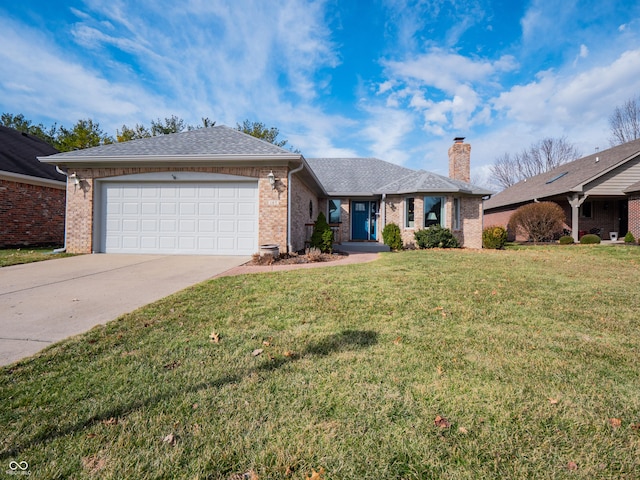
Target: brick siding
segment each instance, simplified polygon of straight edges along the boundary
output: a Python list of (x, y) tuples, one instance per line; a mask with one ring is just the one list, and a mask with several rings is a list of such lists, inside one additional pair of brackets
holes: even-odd
[(0, 179), (0, 247), (51, 246), (62, 246), (64, 242), (65, 196), (65, 189), (30, 184)]
[[(387, 196), (385, 207), (386, 224), (395, 223), (400, 227), (401, 235), (405, 248), (416, 248), (414, 233), (424, 227), (424, 194), (403, 196), (397, 195), (391, 195)], [(454, 215), (453, 208), (453, 197), (445, 197), (445, 212), (444, 227), (450, 229), (463, 247), (477, 249), (482, 247), (482, 227), (483, 223), (482, 206), (482, 200), (478, 197), (460, 197), (461, 228), (457, 231), (452, 228)], [(406, 212), (406, 198), (414, 198), (414, 227), (405, 227)]]
[[(628, 229), (633, 235), (636, 241), (640, 240), (640, 194), (636, 193), (629, 196), (628, 205), (628, 214), (629, 220), (628, 225)], [(621, 236), (627, 232), (620, 232)]]

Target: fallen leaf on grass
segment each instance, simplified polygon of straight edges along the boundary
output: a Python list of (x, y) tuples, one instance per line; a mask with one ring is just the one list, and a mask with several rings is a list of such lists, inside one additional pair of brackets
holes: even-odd
[(614, 428), (617, 428), (621, 426), (621, 419), (617, 418), (610, 418), (609, 421), (610, 425)]
[(399, 336), (393, 341), (394, 345), (400, 345), (402, 340), (400, 336)]
[(262, 349), (256, 349), (252, 352), (252, 356), (256, 357), (262, 354), (264, 350)]
[(464, 434), (468, 434), (468, 430), (464, 427), (459, 427), (458, 430), (459, 433)]
[(242, 473), (236, 473), (231, 475), (228, 480), (258, 480), (259, 478), (257, 474), (252, 470)]
[(320, 467), (319, 471), (316, 472), (316, 471), (312, 469), (312, 473), (310, 477), (305, 476), (305, 480), (322, 480), (322, 476), (325, 472), (325, 469), (322, 467)]
[(175, 446), (177, 442), (177, 436), (176, 436), (172, 433), (163, 438), (163, 442), (167, 443), (173, 446)]
[(212, 332), (209, 337), (212, 343), (219, 343), (220, 341), (220, 336), (217, 332), (213, 331)]
[(111, 426), (113, 425), (117, 425), (118, 423), (118, 419), (113, 417), (110, 418), (102, 421), (102, 423), (105, 425)]
[(450, 423), (447, 419), (439, 415), (437, 415), (434, 420), (435, 427), (436, 426), (440, 428), (449, 428), (451, 424)]
[(436, 371), (437, 369), (437, 374), (441, 376), (444, 372), (443, 367), (440, 365), (438, 365)]
[(271, 344), (270, 342), (265, 340), (265, 341), (262, 342), (264, 346), (268, 347), (272, 345)]
[(558, 404), (559, 400), (557, 399), (552, 398), (548, 398), (549, 402), (551, 405), (555, 405)]
[(288, 358), (298, 358), (298, 353), (294, 351), (288, 350), (286, 351), (285, 351), (283, 355)]
[(90, 475), (96, 473), (104, 468), (106, 464), (106, 460), (96, 455), (88, 457), (83, 457), (82, 462), (84, 469), (89, 471)]
[(578, 469), (578, 465), (575, 462), (571, 461), (569, 463), (568, 461), (567, 467), (570, 471), (574, 471)]

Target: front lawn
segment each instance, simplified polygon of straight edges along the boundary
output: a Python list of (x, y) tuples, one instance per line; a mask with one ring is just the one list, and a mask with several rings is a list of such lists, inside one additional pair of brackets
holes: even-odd
[(26, 247), (28, 248), (8, 249), (0, 249), (0, 267), (4, 267), (13, 265), (29, 263), (47, 260), (60, 257), (71, 256), (71, 254), (62, 253), (60, 254), (53, 254), (54, 247), (43, 248), (43, 247), (34, 248)]
[(366, 264), (222, 278), (198, 285), (82, 335), (50, 347), (39, 356), (3, 369), (0, 375), (0, 464), (3, 470), (12, 462), (26, 462), (34, 478), (175, 478), (228, 479), (237, 473), (253, 479), (302, 479), (313, 476), (324, 479), (407, 479), (640, 478), (640, 290), (638, 280), (640, 248), (600, 247), (541, 247), (510, 251), (433, 250), (385, 254), (381, 260)]

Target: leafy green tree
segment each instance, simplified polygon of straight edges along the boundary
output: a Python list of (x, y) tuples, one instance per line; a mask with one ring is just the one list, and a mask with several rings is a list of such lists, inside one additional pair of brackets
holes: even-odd
[(107, 135), (101, 130), (98, 122), (94, 122), (90, 119), (81, 119), (70, 129), (61, 126), (58, 134), (55, 140), (55, 147), (62, 152), (83, 149), (113, 143), (113, 138)]
[(237, 130), (247, 134), (266, 141), (279, 147), (283, 147), (289, 142), (286, 140), (276, 140), (279, 134), (279, 130), (276, 127), (268, 128), (261, 122), (250, 122), (249, 120), (245, 120), (242, 125), (237, 124)]
[(183, 119), (174, 115), (170, 117), (166, 117), (163, 122), (159, 117), (157, 121), (151, 120), (151, 132), (152, 136), (164, 135), (174, 133), (178, 133), (183, 131), (188, 127)]
[(150, 131), (145, 126), (140, 124), (136, 124), (134, 128), (130, 128), (123, 124), (122, 131), (116, 130), (116, 138), (117, 142), (124, 142), (132, 140), (144, 138), (148, 138), (152, 136)]
[(51, 145), (55, 145), (55, 138), (57, 134), (57, 126), (55, 124), (47, 129), (42, 123), (34, 125), (32, 121), (25, 118), (23, 114), (19, 114), (15, 115), (10, 113), (3, 113), (0, 117), (0, 125), (2, 125), (39, 138), (43, 140)]

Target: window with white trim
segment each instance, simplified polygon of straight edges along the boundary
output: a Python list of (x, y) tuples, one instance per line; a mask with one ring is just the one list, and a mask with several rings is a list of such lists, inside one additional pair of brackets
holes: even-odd
[(405, 228), (413, 228), (415, 224), (415, 203), (413, 197), (405, 198)]

